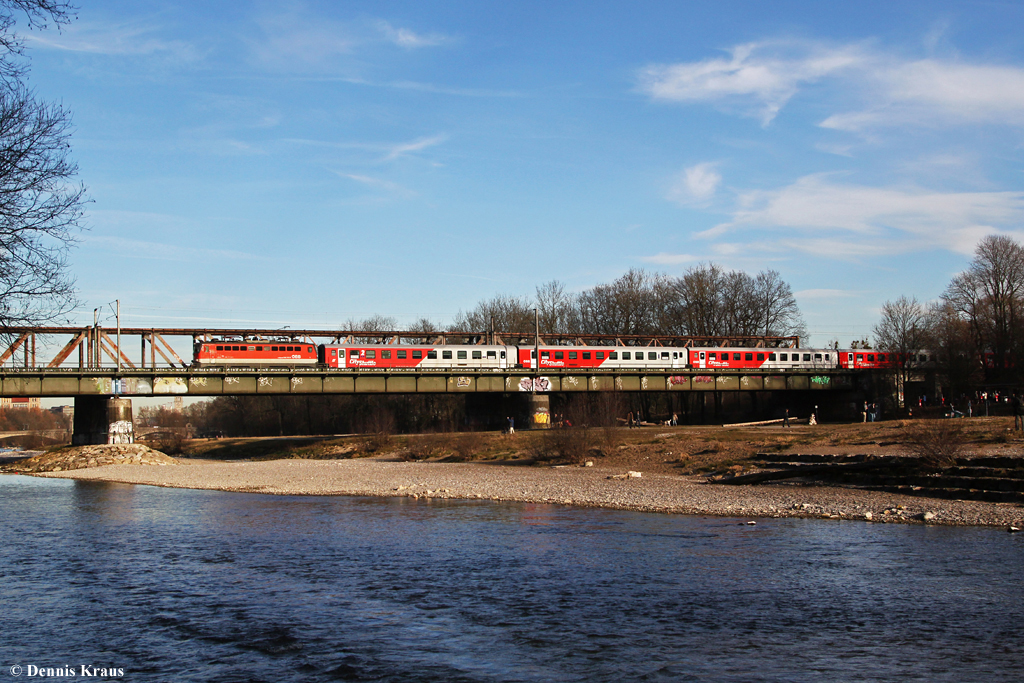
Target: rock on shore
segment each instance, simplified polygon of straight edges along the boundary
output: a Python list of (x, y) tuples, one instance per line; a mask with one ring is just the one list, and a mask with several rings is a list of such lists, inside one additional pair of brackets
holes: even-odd
[(152, 449), (142, 444), (104, 444), (64, 448), (56, 451), (45, 453), (4, 466), (2, 471), (23, 473), (56, 472), (111, 465), (178, 465), (177, 461), (161, 452)]

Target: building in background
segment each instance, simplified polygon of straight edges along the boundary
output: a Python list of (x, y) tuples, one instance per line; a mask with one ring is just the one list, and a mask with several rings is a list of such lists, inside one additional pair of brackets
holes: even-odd
[(12, 397), (10, 398), (0, 398), (0, 409), (40, 409), (40, 398), (36, 397)]

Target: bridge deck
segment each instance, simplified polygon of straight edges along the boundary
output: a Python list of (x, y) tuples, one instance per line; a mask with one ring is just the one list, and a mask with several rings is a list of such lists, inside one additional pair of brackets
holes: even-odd
[(858, 373), (836, 368), (779, 372), (719, 370), (577, 371), (545, 372), (539, 376), (531, 370), (509, 369), (489, 371), (439, 370), (435, 371), (294, 369), (288, 370), (252, 369), (210, 370), (166, 369), (108, 370), (56, 369), (0, 370), (0, 397), (38, 397), (179, 395), (206, 396), (249, 394), (473, 393), (647, 391), (760, 391), (847, 390), (854, 388)]

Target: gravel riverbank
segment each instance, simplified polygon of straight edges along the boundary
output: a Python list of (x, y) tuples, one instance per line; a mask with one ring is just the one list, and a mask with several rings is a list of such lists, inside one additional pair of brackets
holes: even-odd
[(704, 477), (651, 473), (626, 478), (627, 470), (605, 467), (548, 467), (485, 463), (403, 462), (384, 459), (365, 458), (337, 460), (272, 460), (256, 462), (227, 462), (178, 458), (178, 467), (119, 464), (34, 475), (171, 487), (291, 495), (337, 495), (404, 496), (416, 499), (483, 499), (612, 508), (640, 511), (747, 518), (768, 517), (817, 517), (887, 522), (1024, 527), (1024, 508), (1017, 504), (925, 498), (849, 488), (776, 484), (745, 486), (721, 486), (704, 483)]

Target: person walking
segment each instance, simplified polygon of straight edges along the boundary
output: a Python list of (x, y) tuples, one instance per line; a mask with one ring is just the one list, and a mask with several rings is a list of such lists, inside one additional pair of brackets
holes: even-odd
[(790, 416), (789, 409), (787, 406), (784, 411), (783, 426), (785, 428), (790, 428)]
[(1024, 402), (1019, 395), (1014, 394), (1012, 402), (1014, 417), (1014, 430), (1024, 430)]
[(507, 417), (508, 432), (509, 436), (514, 434), (514, 419), (511, 415)]

